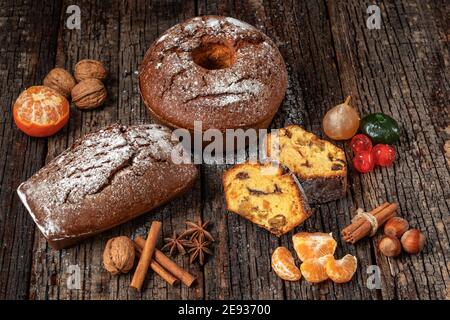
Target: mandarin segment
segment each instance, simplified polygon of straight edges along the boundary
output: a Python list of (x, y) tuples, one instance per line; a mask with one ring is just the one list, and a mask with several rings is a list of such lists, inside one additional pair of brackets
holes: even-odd
[(69, 116), (69, 104), (66, 98), (53, 89), (45, 86), (32, 86), (21, 93), (13, 107), (13, 114), (14, 120), (19, 129), (31, 136), (38, 137), (44, 137), (49, 136), (57, 132), (67, 123)]
[(330, 255), (326, 255), (318, 258), (311, 258), (306, 260), (301, 264), (300, 269), (301, 273), (305, 279), (309, 282), (314, 283), (318, 283), (327, 280), (328, 276), (325, 267), (327, 260), (333, 257)]
[(325, 269), (327, 274), (330, 279), (336, 283), (345, 283), (350, 281), (356, 271), (357, 267), (357, 258), (347, 253), (342, 259), (337, 260), (331, 256), (327, 257), (325, 265)]
[(294, 235), (293, 238), (294, 248), (298, 256), (301, 261), (305, 261), (309, 259), (318, 258), (327, 255), (333, 255), (337, 246), (337, 242), (333, 238), (331, 234), (317, 232), (315, 233), (301, 232)]
[(287, 248), (283, 247), (279, 247), (275, 249), (272, 255), (272, 262), (271, 264), (274, 271), (281, 279), (289, 281), (298, 281), (301, 277), (301, 273), (299, 269), (295, 264), (294, 259), (291, 253)]

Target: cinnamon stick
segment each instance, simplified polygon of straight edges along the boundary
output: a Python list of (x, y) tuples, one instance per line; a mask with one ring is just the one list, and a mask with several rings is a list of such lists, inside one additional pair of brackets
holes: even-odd
[[(152, 259), (150, 264), (150, 268), (157, 274), (162, 278), (169, 284), (172, 286), (176, 284), (179, 280), (167, 271), (158, 263), (153, 259)], [(138, 247), (135, 243), (136, 253), (139, 257), (141, 253), (145, 243), (145, 239), (142, 247)]]
[(156, 247), (156, 243), (161, 231), (162, 223), (158, 221), (154, 221), (151, 226), (144, 246), (137, 266), (131, 282), (130, 286), (140, 291), (144, 280), (151, 262), (152, 257)]
[[(362, 226), (363, 224), (368, 223), (367, 221), (363, 219), (359, 219), (354, 222), (342, 230), (341, 234), (345, 236), (353, 232)], [(387, 202), (386, 202), (369, 212), (369, 213), (375, 216), (382, 210), (386, 208), (391, 203)], [(368, 225), (370, 228), (370, 223)]]
[[(168, 257), (164, 253), (157, 249), (155, 249), (154, 255), (153, 259), (169, 272), (177, 278), (184, 284), (189, 287), (195, 282), (196, 278), (180, 267)], [(141, 237), (138, 236), (134, 241), (137, 248), (142, 248), (146, 241)]]
[[(344, 241), (349, 242), (353, 244), (371, 233), (372, 229), (370, 222), (365, 219), (359, 219), (354, 222), (348, 226), (343, 229), (341, 233)], [(378, 226), (379, 227), (385, 223), (389, 219), (394, 216), (398, 206), (396, 203), (390, 203), (386, 202), (372, 210), (370, 213), (376, 218)]]

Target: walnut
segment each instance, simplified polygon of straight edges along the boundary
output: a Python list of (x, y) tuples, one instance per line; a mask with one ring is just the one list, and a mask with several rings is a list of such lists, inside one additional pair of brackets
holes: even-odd
[(43, 81), (43, 85), (51, 88), (55, 90), (67, 98), (70, 94), (72, 89), (76, 84), (75, 80), (69, 72), (64, 69), (60, 68), (54, 68), (46, 76)]
[(89, 59), (85, 59), (78, 62), (75, 66), (75, 72), (74, 74), (77, 81), (82, 81), (86, 79), (93, 78), (100, 80), (104, 80), (106, 78), (107, 72), (105, 68), (101, 62), (96, 60)]
[(92, 109), (98, 107), (104, 103), (107, 97), (107, 92), (105, 87), (101, 81), (97, 79), (93, 78), (89, 78), (82, 81), (73, 87), (71, 94), (72, 96), (72, 102), (78, 107), (82, 109)]
[(103, 262), (105, 269), (114, 275), (122, 273), (126, 273), (130, 271), (134, 266), (135, 254), (135, 249), (133, 241), (127, 237), (123, 236), (121, 236), (110, 239), (107, 243), (103, 253)]

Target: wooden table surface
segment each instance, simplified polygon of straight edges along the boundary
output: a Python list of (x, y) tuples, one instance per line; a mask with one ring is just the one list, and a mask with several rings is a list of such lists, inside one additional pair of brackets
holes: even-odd
[[(450, 259), (449, 232), (450, 183), (449, 164), (445, 159), (444, 144), (450, 137), (449, 8), (448, 1), (377, 1), (382, 13), (381, 30), (371, 30), (366, 26), (367, 8), (374, 1), (297, 1), (293, 0), (199, 1), (54, 1), (0, 0), (0, 89), (1, 127), (0, 146), (0, 299), (358, 299), (450, 299)], [(290, 80), (286, 97), (271, 127), (276, 128), (296, 122), (322, 137), (321, 119), (328, 108), (339, 103), (349, 94), (361, 114), (382, 111), (399, 120), (402, 132), (397, 148), (398, 158), (394, 166), (360, 175), (350, 166), (348, 194), (346, 198), (317, 207), (316, 213), (296, 230), (332, 232), (335, 237), (350, 220), (358, 207), (372, 208), (384, 201), (398, 202), (399, 214), (409, 220), (411, 225), (423, 230), (428, 239), (425, 249), (418, 255), (402, 255), (394, 260), (383, 257), (376, 249), (381, 233), (354, 246), (338, 241), (337, 257), (349, 253), (358, 257), (358, 271), (350, 283), (340, 285), (328, 282), (313, 286), (305, 281), (286, 283), (279, 279), (270, 268), (270, 256), (276, 247), (283, 245), (292, 249), (291, 234), (278, 238), (235, 215), (226, 212), (221, 181), (225, 165), (202, 165), (200, 178), (193, 189), (184, 196), (157, 210), (65, 250), (51, 250), (15, 193), (17, 186), (84, 134), (113, 123), (133, 124), (152, 121), (139, 95), (137, 70), (147, 47), (169, 27), (192, 16), (216, 14), (236, 17), (256, 26), (270, 36), (278, 46), (287, 65)], [(108, 238), (119, 235), (144, 235), (153, 219), (162, 220), (164, 236), (183, 229), (185, 220), (196, 220), (200, 218), (213, 221), (214, 257), (203, 267), (188, 264), (187, 257), (177, 256), (176, 261), (198, 277), (198, 285), (190, 289), (183, 286), (170, 287), (160, 278), (149, 273), (142, 294), (135, 293), (129, 286), (131, 274), (113, 278), (102, 267), (102, 250)], [(69, 124), (56, 135), (47, 139), (30, 138), (18, 130), (12, 120), (12, 104), (24, 88), (41, 83), (47, 72), (56, 65), (72, 70), (76, 62), (84, 58), (100, 59), (110, 72), (106, 82), (109, 98), (105, 106), (97, 110), (84, 112), (72, 107)], [(81, 10), (81, 31), (66, 28), (67, 6), (77, 4)], [(377, 265), (381, 271), (381, 289), (370, 289), (366, 286), (369, 265)], [(81, 289), (69, 289), (66, 283), (73, 265), (78, 265), (81, 272)], [(345, 149), (348, 160), (352, 155), (345, 143), (337, 143)]]

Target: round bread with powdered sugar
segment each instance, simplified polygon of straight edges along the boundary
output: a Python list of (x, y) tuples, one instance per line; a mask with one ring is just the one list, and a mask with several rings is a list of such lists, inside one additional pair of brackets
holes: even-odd
[(214, 128), (222, 130), (232, 128), (264, 128), (268, 126), (283, 100), (287, 85), (287, 72), (282, 56), (273, 42), (264, 34), (249, 24), (230, 17), (210, 16), (194, 17), (174, 26), (165, 32), (147, 51), (140, 69), (139, 81), (141, 94), (145, 103), (155, 120), (172, 127), (194, 130), (194, 121), (201, 121), (203, 130)]

